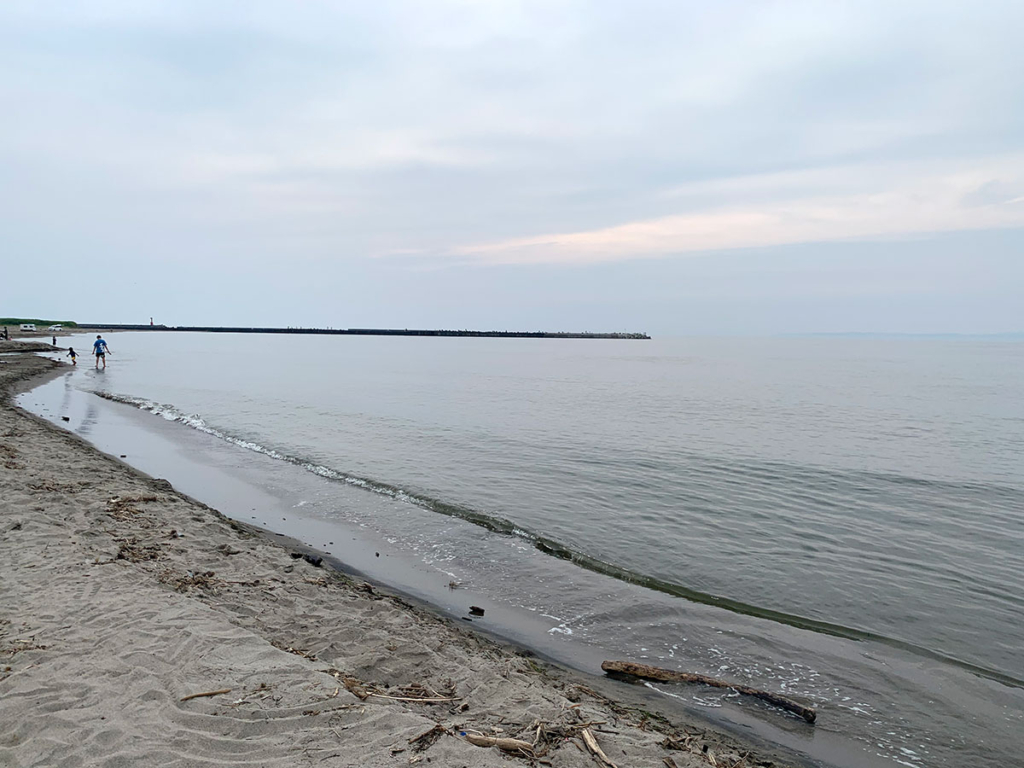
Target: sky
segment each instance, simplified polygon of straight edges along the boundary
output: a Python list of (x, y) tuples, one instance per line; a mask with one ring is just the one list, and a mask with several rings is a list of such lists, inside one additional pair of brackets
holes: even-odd
[(69, 319), (81, 322), (358, 327), (635, 331), (664, 335), (866, 332), (990, 334), (1024, 329), (1024, 2), (978, 2), (600, 1), (350, 2), (91, 2), (56, 4), (4, 0), (0, 13), (0, 315)]

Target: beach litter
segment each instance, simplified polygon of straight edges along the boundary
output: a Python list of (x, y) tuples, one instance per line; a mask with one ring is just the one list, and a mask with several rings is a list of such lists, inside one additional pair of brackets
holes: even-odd
[(119, 550), (115, 557), (116, 560), (125, 560), (129, 562), (136, 563), (160, 558), (161, 554), (160, 546), (156, 544), (142, 544), (136, 537), (117, 538), (115, 540), (119, 545)]
[(109, 499), (106, 503), (106, 512), (112, 518), (120, 522), (124, 522), (129, 520), (143, 512), (136, 506), (137, 504), (160, 501), (159, 497), (152, 495), (144, 496), (116, 496)]
[[(414, 683), (394, 689), (371, 687), (368, 696), (404, 702), (425, 703), (440, 703), (458, 701), (462, 698), (455, 695), (455, 684), (450, 680), (445, 682), (443, 689), (439, 692), (418, 683)], [(389, 690), (386, 694), (380, 691)], [(396, 692), (400, 695), (391, 695)]]
[(462, 697), (457, 696), (454, 681), (447, 679), (441, 682), (440, 691), (418, 683), (392, 688), (386, 684), (382, 686), (361, 681), (339, 670), (331, 668), (323, 671), (339, 680), (351, 693), (364, 701), (372, 697), (401, 702), (431, 704), (461, 701)]
[(302, 657), (313, 661), (317, 660), (316, 655), (309, 651), (289, 646), (279, 641), (271, 640), (271, 645), (279, 649)]
[(159, 576), (160, 581), (173, 587), (175, 591), (182, 593), (188, 592), (190, 589), (199, 588), (206, 590), (215, 590), (224, 583), (220, 579), (216, 579), (214, 571), (195, 572), (190, 570), (183, 575), (179, 575), (168, 569)]
[(30, 490), (38, 492), (46, 492), (62, 494), (74, 494), (92, 485), (91, 483), (80, 484), (60, 482), (52, 479), (46, 479), (39, 482), (26, 484)]

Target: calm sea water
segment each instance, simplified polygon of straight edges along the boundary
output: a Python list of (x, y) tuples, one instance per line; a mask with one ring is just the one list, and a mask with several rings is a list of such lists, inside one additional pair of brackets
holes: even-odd
[[(114, 352), (105, 375), (81, 364), (64, 386), (107, 396), (197, 428), (212, 441), (272, 458), (320, 484), (298, 494), (303, 513), (371, 526), (399, 549), (449, 577), (471, 583), (492, 600), (546, 616), (560, 641), (788, 692), (821, 706), (820, 730), (854, 739), (872, 759), (914, 765), (956, 765), (965, 758), (1003, 765), (1022, 745), (1024, 701), (1024, 343), (958, 340), (822, 339), (678, 339), (626, 341), (328, 337), (124, 333), (107, 338)], [(706, 692), (673, 691), (699, 705), (718, 708), (729, 703)]]

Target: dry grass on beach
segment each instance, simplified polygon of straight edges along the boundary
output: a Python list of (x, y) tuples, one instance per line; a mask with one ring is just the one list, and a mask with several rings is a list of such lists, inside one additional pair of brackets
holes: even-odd
[[(288, 549), (96, 451), (73, 436), (11, 407), (4, 393), (0, 417), (0, 766), (405, 766), (422, 762), (442, 766), (540, 765), (563, 766), (758, 766), (777, 761), (692, 724), (682, 727), (605, 697), (582, 676), (550, 668), (374, 588), (294, 557)], [(20, 380), (52, 368), (52, 362), (25, 354), (5, 356), (0, 369), (0, 391), (7, 393)]]

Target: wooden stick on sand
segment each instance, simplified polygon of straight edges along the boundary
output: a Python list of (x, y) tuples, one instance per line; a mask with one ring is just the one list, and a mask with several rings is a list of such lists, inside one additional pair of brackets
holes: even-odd
[(589, 728), (583, 728), (580, 733), (587, 747), (594, 756), (603, 764), (609, 768), (618, 768), (607, 756), (598, 744), (595, 737)]
[(720, 688), (730, 688), (741, 694), (756, 697), (800, 716), (809, 723), (814, 723), (816, 719), (816, 711), (778, 694), (728, 682), (702, 675), (668, 670), (647, 665), (623, 661), (606, 661), (601, 664), (604, 671), (628, 675), (663, 682), (684, 682), (699, 683)]
[(196, 693), (184, 696), (179, 700), (182, 702), (201, 697), (210, 697), (230, 693), (232, 689), (228, 688), (226, 689), (221, 689), (212, 691)]
[(376, 693), (369, 693), (368, 696), (398, 701), (421, 703), (436, 703), (457, 701), (457, 698), (447, 697), (398, 697)]

